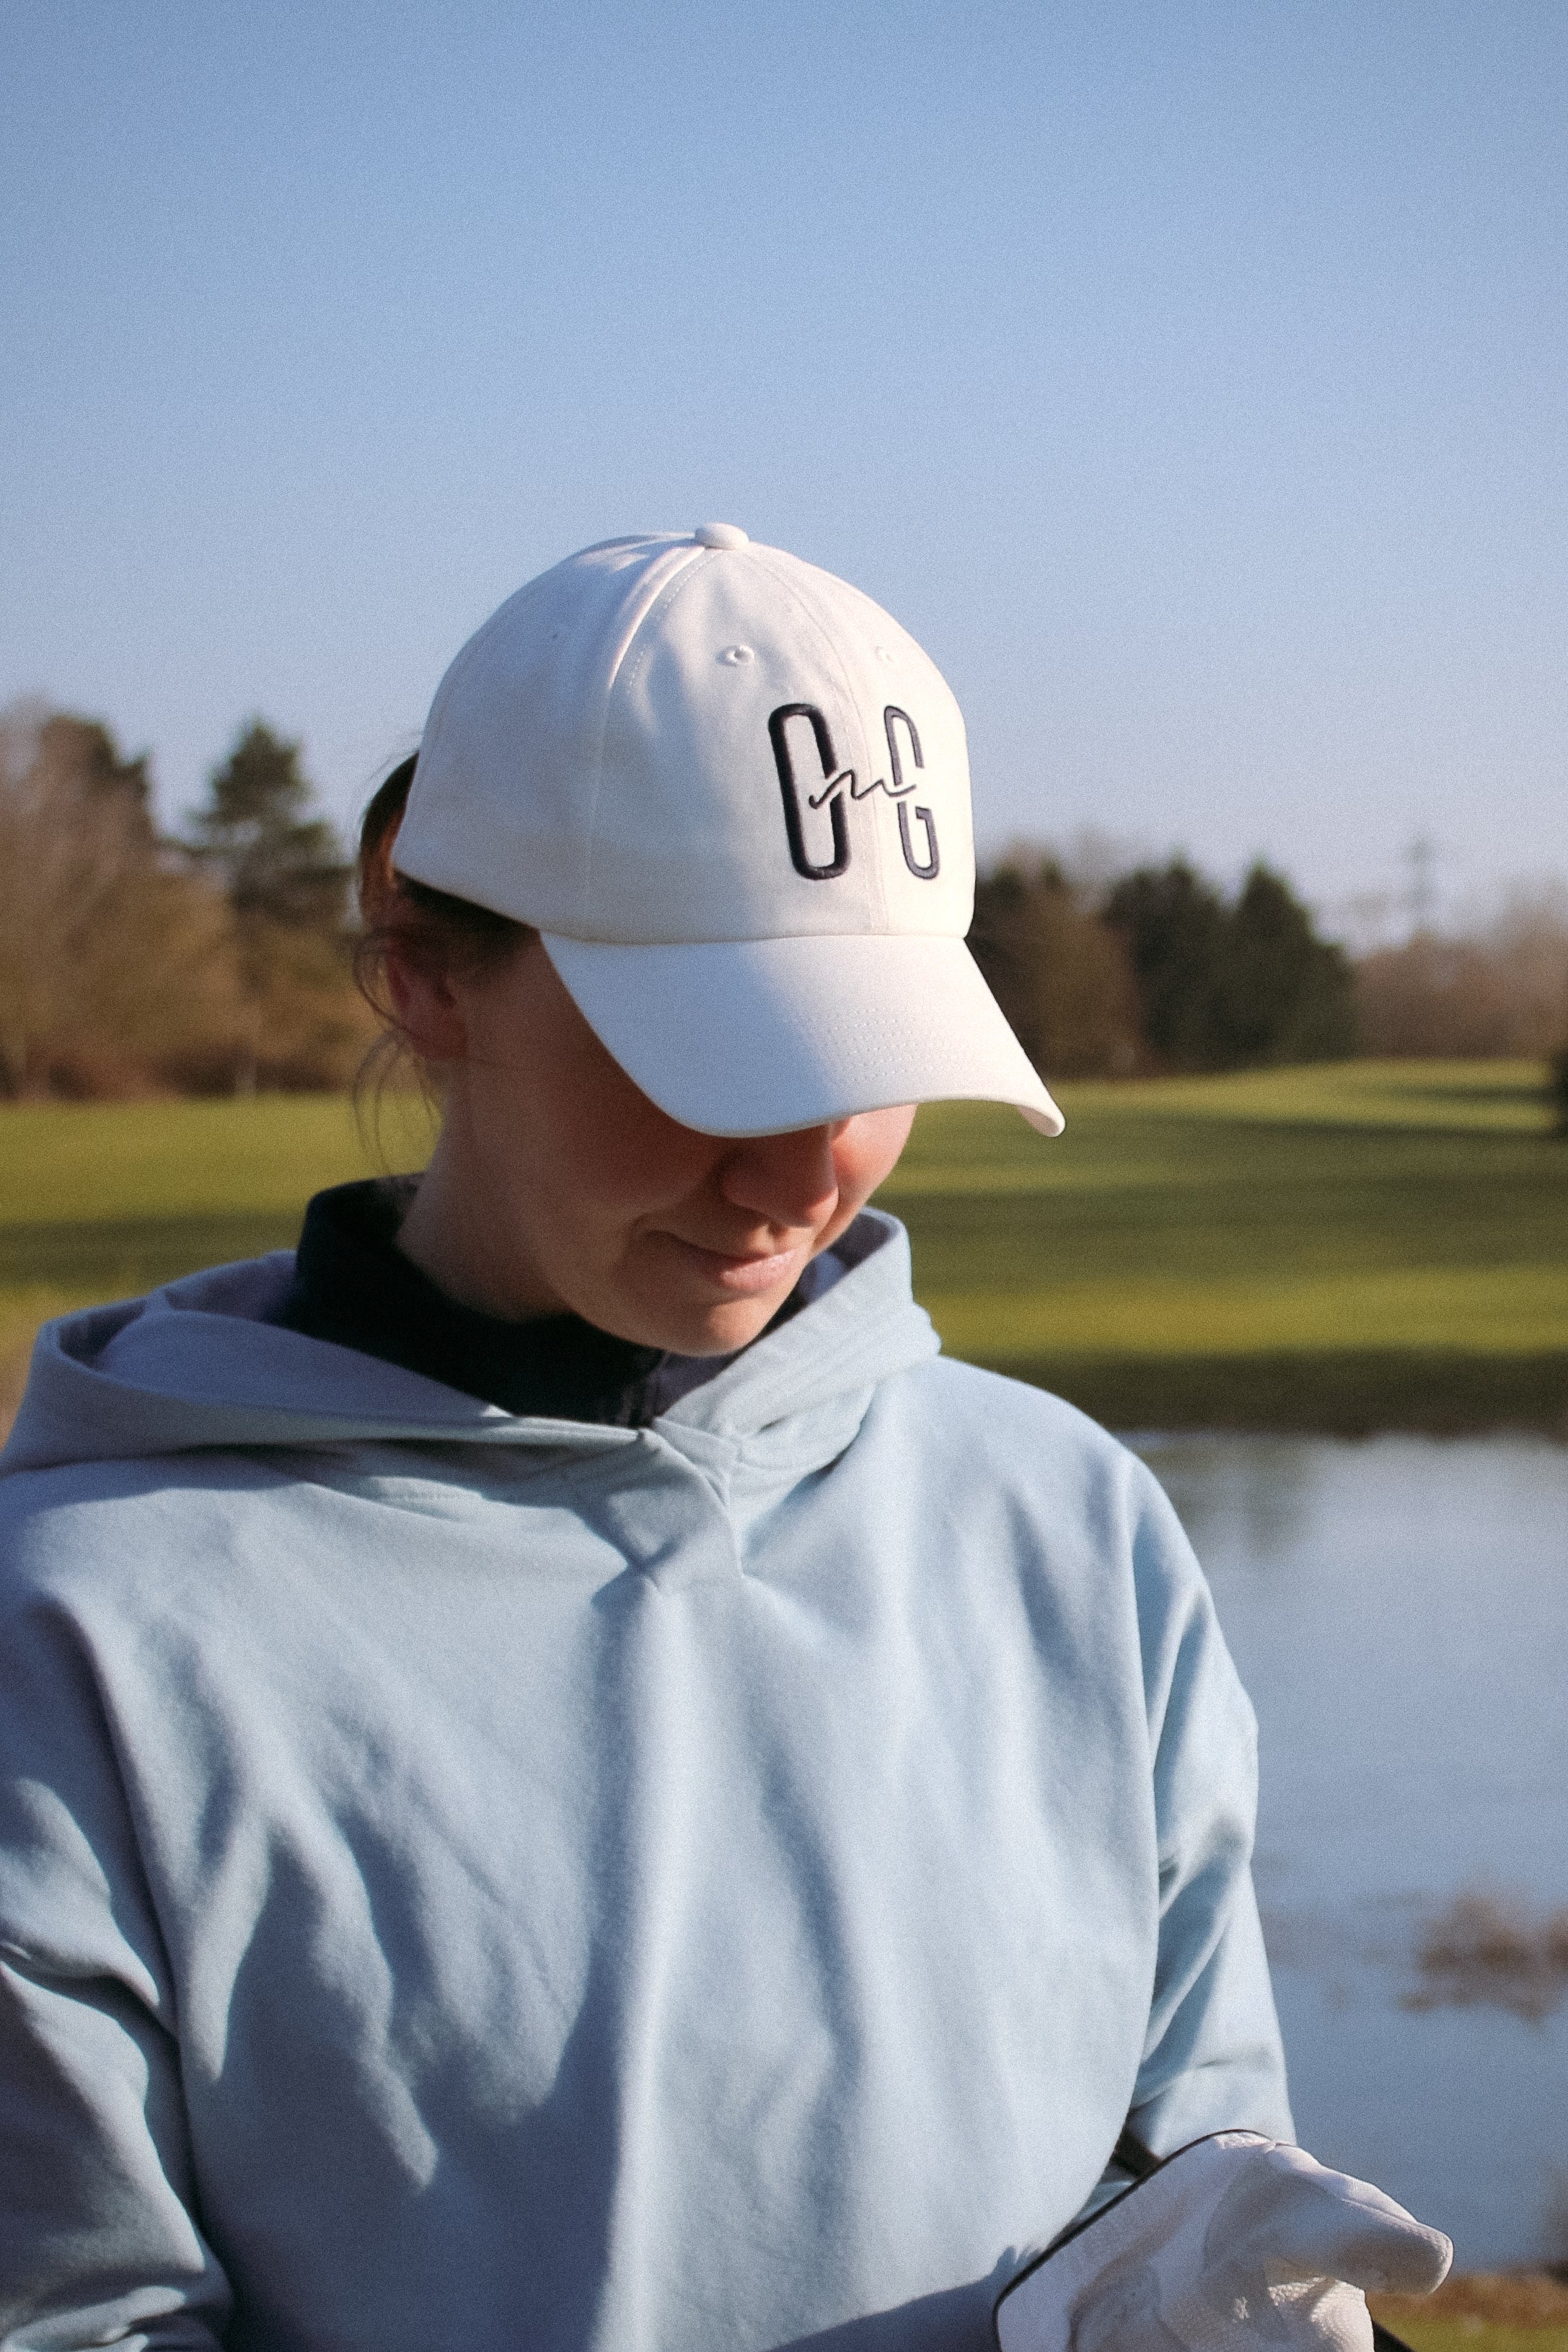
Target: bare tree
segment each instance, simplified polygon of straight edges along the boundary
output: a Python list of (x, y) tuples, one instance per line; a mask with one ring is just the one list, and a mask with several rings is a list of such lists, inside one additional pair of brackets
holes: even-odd
[(1050, 855), (1017, 850), (978, 879), (970, 948), (1027, 1055), (1047, 1077), (1129, 1074), (1138, 1066), (1142, 1047), (1136, 984), (1122, 940), (1103, 923)]
[(237, 994), (232, 923), (222, 898), (183, 856), (160, 845), (152, 817), (146, 759), (123, 760), (106, 727), (27, 702), (0, 712), (0, 1093), (122, 1091), (153, 1079), (161, 1060), (198, 1040), (210, 1045), (234, 1025)]
[(1390, 1056), (1504, 1057), (1540, 1058), (1559, 1051), (1568, 1034), (1568, 898), (1560, 890), (1543, 889), (1516, 896), (1489, 923), (1470, 937), (1449, 938), (1421, 932), (1398, 948), (1379, 950), (1357, 963), (1356, 985), (1364, 1051)]

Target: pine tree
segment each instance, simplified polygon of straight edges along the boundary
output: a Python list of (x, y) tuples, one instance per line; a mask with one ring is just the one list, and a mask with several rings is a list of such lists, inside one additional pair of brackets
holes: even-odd
[(193, 854), (220, 877), (233, 915), (247, 1008), (246, 1038), (235, 1073), (236, 1090), (249, 1093), (259, 1083), (293, 1087), (341, 1082), (362, 1045), (364, 1020), (353, 987), (345, 933), (349, 872), (331, 823), (313, 812), (314, 790), (300, 768), (300, 744), (283, 740), (259, 718), (243, 728), (226, 761), (211, 772), (208, 804), (192, 819)]
[(1215, 999), (1214, 1054), (1220, 1066), (1249, 1066), (1342, 1058), (1356, 1050), (1356, 1026), (1353, 972), (1342, 948), (1316, 938), (1310, 915), (1283, 879), (1260, 863), (1254, 865), (1228, 917)]
[(308, 814), (315, 794), (300, 767), (300, 744), (283, 741), (258, 718), (242, 730), (226, 761), (210, 774), (210, 804), (195, 815), (193, 827), (198, 854), (220, 872), (230, 904), (240, 920), (255, 918), (289, 929), (337, 934), (344, 919), (349, 871), (331, 822)]
[(1226, 910), (1218, 891), (1183, 860), (1176, 860), (1164, 869), (1142, 868), (1122, 878), (1111, 890), (1105, 908), (1105, 922), (1125, 940), (1139, 992), (1145, 1042), (1157, 1060), (1171, 1068), (1202, 1068), (1215, 1066), (1218, 1022), (1216, 997), (1226, 957)]
[(1139, 988), (1145, 1039), (1154, 1057), (1172, 1069), (1215, 1070), (1342, 1057), (1356, 1051), (1354, 976), (1342, 948), (1316, 937), (1310, 914), (1283, 879), (1260, 864), (1254, 865), (1234, 905), (1183, 860), (1162, 870), (1142, 868), (1118, 882), (1107, 902), (1105, 920), (1125, 938)]

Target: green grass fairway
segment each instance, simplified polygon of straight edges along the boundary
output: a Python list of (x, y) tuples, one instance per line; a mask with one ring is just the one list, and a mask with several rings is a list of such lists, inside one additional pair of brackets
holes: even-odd
[[(312, 1096), (234, 1101), (31, 1106), (0, 1110), (0, 1427), (15, 1406), (33, 1332), (40, 1321), (70, 1307), (134, 1294), (196, 1268), (293, 1244), (303, 1203), (317, 1188), (363, 1174), (377, 1164), (344, 1097)], [(419, 1165), (428, 1131), (415, 1098), (393, 1097), (382, 1124), (385, 1165)]]
[[(951, 1351), (1056, 1388), (1115, 1426), (1461, 1429), (1512, 1424), (1563, 1430), (1568, 1409), (1568, 1144), (1550, 1137), (1532, 1065), (1360, 1064), (1226, 1078), (1061, 1087), (1068, 1134), (1047, 1143), (1005, 1109), (941, 1105), (922, 1113), (908, 1154), (882, 1197), (910, 1225), (919, 1289)], [(36, 1323), (66, 1307), (130, 1294), (196, 1266), (290, 1244), (308, 1193), (374, 1165), (342, 1098), (310, 1097), (235, 1102), (30, 1107), (0, 1111), (0, 1369), (12, 1391)], [(380, 1165), (418, 1165), (427, 1130), (412, 1100), (389, 1103)]]
[(1115, 1426), (1250, 1426), (1360, 1432), (1385, 1426), (1450, 1431), (1508, 1424), (1562, 1429), (1568, 1408), (1568, 1145), (1551, 1136), (1532, 1065), (1360, 1064), (1225, 1078), (1061, 1087), (1068, 1133), (1045, 1143), (1005, 1110), (942, 1105), (923, 1113), (909, 1153), (882, 1196), (911, 1228), (918, 1289), (952, 1352), (1057, 1389)]

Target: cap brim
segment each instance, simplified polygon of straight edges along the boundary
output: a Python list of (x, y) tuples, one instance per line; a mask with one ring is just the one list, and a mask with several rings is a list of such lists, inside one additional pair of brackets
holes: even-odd
[(740, 1136), (787, 1132), (895, 1104), (967, 1099), (1008, 1103), (1044, 1135), (1060, 1133), (1063, 1118), (1005, 1020), (963, 940), (940, 935), (821, 935), (697, 945), (628, 945), (595, 942), (546, 934), (542, 942), (570, 994), (615, 1059), (658, 1106), (683, 1125), (709, 1133)]

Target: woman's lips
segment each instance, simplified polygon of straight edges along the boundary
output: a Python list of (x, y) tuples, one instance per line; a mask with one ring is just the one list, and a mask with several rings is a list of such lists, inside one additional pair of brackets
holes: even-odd
[(795, 1280), (807, 1255), (805, 1244), (759, 1256), (724, 1254), (671, 1236), (708, 1278), (733, 1295), (751, 1296), (764, 1293)]

